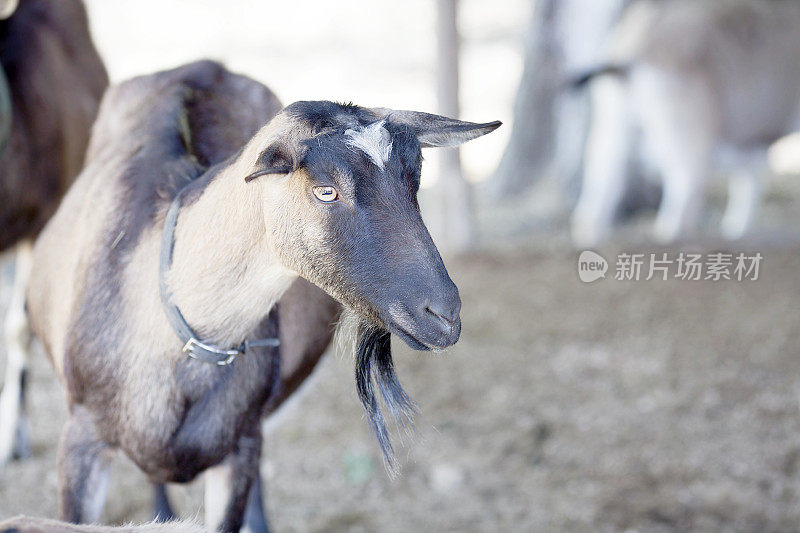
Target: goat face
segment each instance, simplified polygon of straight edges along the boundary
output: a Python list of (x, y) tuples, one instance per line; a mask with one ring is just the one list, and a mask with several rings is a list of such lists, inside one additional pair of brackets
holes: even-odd
[(417, 202), (423, 146), (453, 146), (495, 130), (501, 123), (474, 124), (422, 113), (364, 108), (327, 102), (298, 102), (287, 107), (274, 122), (280, 126), (261, 147), (249, 181), (258, 176), (262, 186), (266, 226), (271, 233), (270, 244), (282, 263), (347, 305), (364, 318), (395, 333), (411, 347), (420, 350), (449, 347), (460, 338), (460, 297), (422, 220)]

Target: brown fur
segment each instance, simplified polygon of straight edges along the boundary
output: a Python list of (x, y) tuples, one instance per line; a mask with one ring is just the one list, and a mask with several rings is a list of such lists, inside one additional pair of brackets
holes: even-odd
[(341, 312), (341, 306), (328, 295), (302, 278), (298, 278), (283, 295), (279, 303), (279, 314), (282, 363), (281, 370), (281, 380), (277, 394), (268, 407), (271, 412), (293, 393), (313, 370), (333, 338), (335, 324)]
[(106, 72), (90, 38), (85, 10), (79, 0), (23, 0), (10, 18), (0, 22), (0, 61), (7, 76), (12, 99), (13, 117), (9, 143), (0, 158), (0, 252), (26, 237), (35, 236), (55, 210), (61, 198), (81, 167), (89, 137), (90, 127), (95, 117), (101, 96), (108, 83)]
[(4, 128), (0, 156), (0, 252), (18, 243), (14, 287), (5, 322), (6, 360), (5, 381), (0, 399), (0, 465), (14, 457), (24, 457), (30, 453), (29, 431), (24, 411), (24, 377), (30, 337), (25, 316), (24, 294), (29, 272), (32, 240), (52, 214), (82, 165), (92, 123), (108, 80), (102, 63), (91, 41), (85, 10), (79, 0), (23, 0), (18, 7), (16, 1), (2, 2), (0, 18), (11, 17), (0, 21), (0, 61), (10, 96), (10, 116), (2, 117)]

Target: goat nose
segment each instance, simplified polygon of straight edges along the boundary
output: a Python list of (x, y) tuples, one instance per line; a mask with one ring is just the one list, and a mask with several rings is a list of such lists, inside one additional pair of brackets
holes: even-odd
[(451, 328), (458, 320), (461, 307), (461, 300), (457, 296), (454, 298), (448, 298), (435, 301), (429, 300), (424, 307), (425, 311), (433, 315), (443, 322), (444, 325)]

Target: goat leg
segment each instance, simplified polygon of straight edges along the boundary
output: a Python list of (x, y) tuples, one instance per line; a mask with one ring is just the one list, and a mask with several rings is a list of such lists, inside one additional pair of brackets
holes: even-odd
[(166, 485), (159, 483), (153, 484), (154, 493), (153, 514), (153, 522), (166, 522), (175, 519), (175, 515), (171, 507), (166, 490)]
[(269, 529), (263, 502), (263, 497), (262, 480), (260, 475), (256, 475), (251, 486), (245, 515), (245, 525), (250, 533), (268, 533)]
[(108, 447), (100, 438), (96, 427), (88, 411), (80, 405), (76, 405), (62, 432), (58, 453), (59, 499), (59, 515), (62, 520), (77, 523), (94, 523), (100, 519), (107, 492), (109, 478), (108, 473), (109, 460)]
[(239, 439), (235, 451), (220, 464), (207, 470), (205, 474), (205, 499), (206, 527), (208, 531), (216, 531), (222, 533), (237, 533), (243, 524), (251, 486), (258, 476), (262, 438), (257, 419), (249, 431), (245, 431)]
[[(258, 474), (253, 480), (250, 489), (244, 519), (244, 525), (250, 533), (269, 533), (269, 528), (263, 503), (263, 496), (262, 481)], [(171, 506), (165, 484), (153, 484), (154, 491), (153, 520), (156, 522), (167, 522), (176, 518)]]
[(18, 245), (16, 256), (13, 293), (5, 323), (5, 335), (7, 346), (7, 359), (4, 385), (0, 399), (0, 466), (13, 458), (25, 458), (31, 455), (29, 427), (25, 411), (25, 392), (26, 376), (31, 340), (31, 330), (25, 308), (25, 294), (30, 274), (33, 250), (31, 241), (27, 240)]

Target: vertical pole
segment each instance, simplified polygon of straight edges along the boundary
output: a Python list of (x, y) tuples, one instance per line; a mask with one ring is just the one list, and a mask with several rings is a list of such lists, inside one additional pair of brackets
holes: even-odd
[[(441, 149), (439, 155), (439, 179), (434, 190), (438, 212), (435, 218), (434, 231), (442, 247), (451, 251), (464, 251), (474, 244), (473, 212), (471, 187), (462, 176), (459, 149)], [(437, 0), (437, 90), (439, 113), (452, 118), (459, 118), (459, 38), (457, 24), (457, 0)]]
[[(557, 21), (559, 11), (565, 9), (566, 0), (534, 0), (531, 25), (526, 38), (524, 66), (514, 105), (512, 130), (508, 144), (492, 179), (487, 185), (487, 192), (497, 200), (510, 199), (528, 190), (547, 169), (553, 159), (555, 147), (554, 140), (557, 129), (555, 118), (556, 108), (561, 91), (559, 87), (563, 64), (561, 45), (562, 36), (558, 34)], [(576, 140), (570, 139), (574, 145)]]

